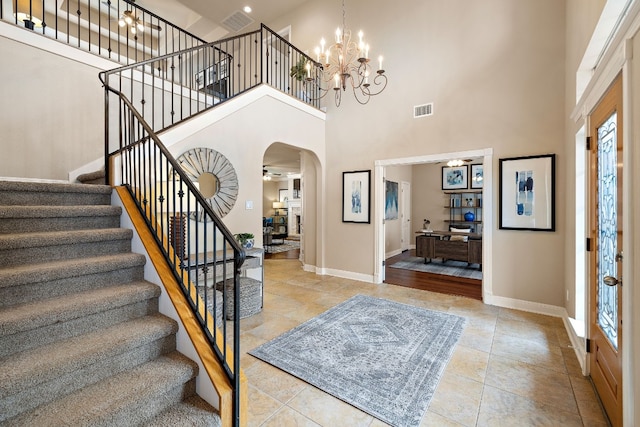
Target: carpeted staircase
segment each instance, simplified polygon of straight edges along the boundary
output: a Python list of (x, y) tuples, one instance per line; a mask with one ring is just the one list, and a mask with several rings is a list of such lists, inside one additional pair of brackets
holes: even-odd
[(214, 409), (195, 394), (196, 364), (176, 351), (176, 322), (158, 313), (159, 286), (143, 280), (144, 256), (131, 252), (132, 231), (119, 228), (121, 209), (111, 206), (111, 187), (98, 185), (1, 182), (0, 187), (0, 426), (219, 426), (221, 421)]

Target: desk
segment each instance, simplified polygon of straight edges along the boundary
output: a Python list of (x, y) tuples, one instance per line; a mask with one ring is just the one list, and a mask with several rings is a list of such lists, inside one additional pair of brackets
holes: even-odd
[[(482, 235), (475, 233), (468, 233), (437, 231), (428, 232), (418, 231), (416, 238), (416, 256), (425, 258), (425, 263), (430, 262), (432, 258), (440, 258), (444, 261), (449, 259), (471, 263), (476, 263), (482, 266)], [(443, 237), (449, 237), (454, 235), (467, 236), (469, 241), (452, 240), (444, 240)]]

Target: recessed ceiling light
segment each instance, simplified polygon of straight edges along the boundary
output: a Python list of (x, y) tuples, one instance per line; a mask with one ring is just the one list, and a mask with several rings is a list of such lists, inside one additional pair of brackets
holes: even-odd
[(245, 6), (243, 9), (245, 13), (250, 13), (252, 12), (252, 8), (249, 6)]

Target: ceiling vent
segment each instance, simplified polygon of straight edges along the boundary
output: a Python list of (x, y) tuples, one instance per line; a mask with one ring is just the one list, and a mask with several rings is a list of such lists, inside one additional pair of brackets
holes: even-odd
[(414, 106), (414, 118), (424, 117), (433, 115), (433, 103), (427, 103), (429, 104), (417, 105), (419, 106)]
[(221, 23), (224, 28), (232, 32), (237, 32), (241, 30), (249, 25), (255, 21), (242, 11), (236, 11), (223, 20)]

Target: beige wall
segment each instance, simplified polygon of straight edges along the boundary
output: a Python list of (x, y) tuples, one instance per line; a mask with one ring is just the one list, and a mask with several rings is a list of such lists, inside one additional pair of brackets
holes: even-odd
[[(101, 70), (0, 36), (0, 49), (3, 59), (3, 65), (0, 69), (0, 127), (2, 131), (0, 163), (0, 176), (11, 177), (31, 177), (66, 180), (70, 171), (102, 156), (104, 151), (104, 93), (97, 75)], [(0, 25), (10, 25), (1, 21)]]
[[(263, 193), (264, 183), (262, 175), (264, 153), (271, 144), (279, 142), (313, 152), (318, 160), (324, 158), (324, 121), (270, 96), (263, 96), (246, 106), (219, 120), (214, 120), (209, 124), (205, 124), (209, 116), (213, 117), (217, 114), (215, 110), (200, 117), (199, 130), (168, 148), (175, 157), (192, 148), (201, 147), (213, 148), (226, 156), (234, 167), (239, 181), (239, 193), (234, 207), (224, 218), (224, 223), (232, 233), (249, 232), (256, 236), (256, 245), (262, 246), (262, 219), (266, 197)], [(274, 188), (287, 188), (287, 181), (275, 183)], [(253, 201), (253, 209), (246, 209), (246, 201)], [(273, 208), (265, 210), (273, 215)], [(171, 135), (164, 135), (167, 139), (171, 139)]]
[[(357, 105), (347, 92), (340, 109), (328, 104), (327, 127), (327, 201), (340, 201), (341, 172), (351, 170), (372, 169), (376, 160), (489, 148), (494, 150), (494, 168), (497, 172), (498, 158), (538, 154), (554, 153), (564, 162), (565, 3), (557, 0), (518, 1), (494, 0), (475, 2), (456, 0), (446, 2), (417, 0), (403, 2), (402, 9), (394, 2), (354, 0), (347, 3), (347, 20), (355, 32), (362, 28), (371, 46), (371, 56), (384, 55), (389, 84), (385, 92), (365, 106)], [(560, 306), (564, 305), (564, 263), (565, 205), (560, 193), (557, 206), (557, 232), (551, 233), (494, 230), (493, 251), (493, 295)], [(327, 240), (331, 246), (325, 263), (331, 268), (365, 274), (374, 272), (374, 226), (341, 223), (339, 209), (329, 209), (327, 213)], [(311, 52), (321, 36), (330, 38), (340, 20), (340, 2), (309, 2), (289, 16), (269, 25), (275, 30), (291, 23), (294, 44)], [(434, 117), (412, 119), (412, 107), (426, 102), (434, 102)], [(566, 171), (558, 167), (557, 185), (564, 187)], [(497, 205), (484, 214), (492, 214), (497, 225)], [(521, 259), (535, 259), (536, 263), (522, 263)], [(367, 247), (372, 251), (358, 250)]]

